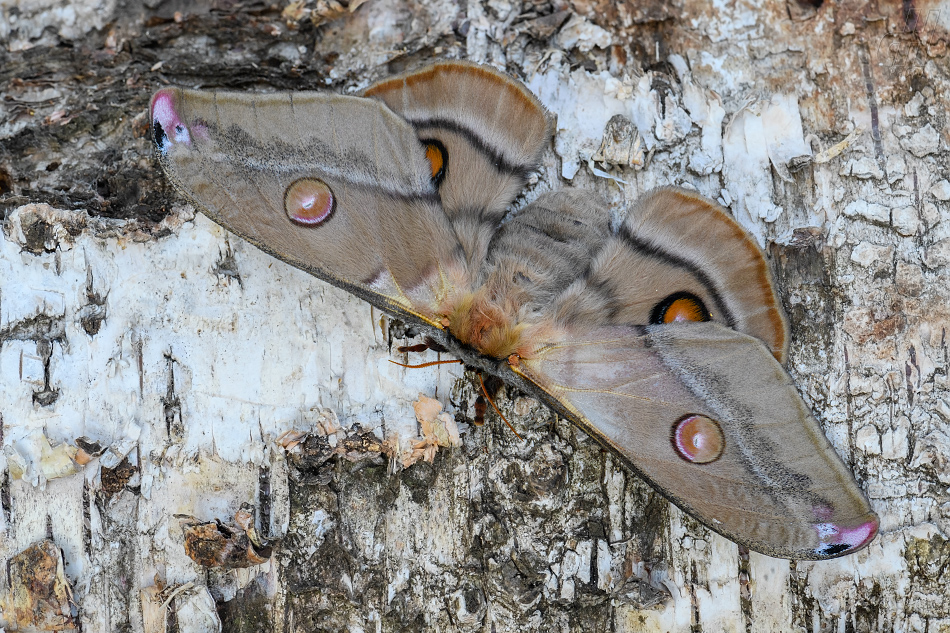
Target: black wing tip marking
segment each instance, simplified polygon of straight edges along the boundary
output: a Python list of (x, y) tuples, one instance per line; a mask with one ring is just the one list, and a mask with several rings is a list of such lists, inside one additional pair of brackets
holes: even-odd
[(821, 556), (834, 557), (850, 550), (852, 546), (846, 543), (839, 543), (837, 544), (832, 544), (816, 549), (816, 553)]
[(165, 151), (165, 144), (168, 138), (166, 133), (163, 127), (156, 117), (152, 119), (152, 140), (159, 151)]

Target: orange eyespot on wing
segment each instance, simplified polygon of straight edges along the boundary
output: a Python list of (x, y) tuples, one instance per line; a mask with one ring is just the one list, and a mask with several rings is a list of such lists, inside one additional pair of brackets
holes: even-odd
[(671, 437), (674, 448), (679, 456), (686, 461), (696, 464), (709, 464), (719, 459), (722, 455), (725, 448), (725, 437), (719, 424), (710, 418), (702, 415), (689, 415), (680, 419), (673, 427)]
[(705, 322), (711, 320), (711, 315), (702, 300), (694, 294), (685, 292), (679, 292), (670, 295), (654, 307), (650, 319), (650, 324), (667, 324), (677, 322)]
[(285, 192), (284, 201), (285, 211), (290, 219), (295, 223), (307, 226), (313, 226), (321, 224), (332, 215), (335, 205), (335, 200), (331, 190), (323, 181), (313, 178), (301, 178), (290, 185)]
[(433, 182), (437, 185), (441, 182), (445, 175), (447, 167), (447, 152), (445, 147), (440, 141), (432, 139), (427, 139), (423, 141), (426, 149), (426, 157), (430, 164), (432, 170), (431, 175)]

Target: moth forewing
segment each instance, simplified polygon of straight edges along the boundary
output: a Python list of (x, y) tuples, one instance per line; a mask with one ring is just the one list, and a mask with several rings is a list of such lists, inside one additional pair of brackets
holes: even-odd
[[(551, 396), (569, 405), (572, 416), (587, 432), (618, 455), (674, 502), (713, 530), (754, 549), (775, 556), (816, 559), (841, 555), (863, 546), (876, 533), (877, 519), (785, 372), (762, 342), (713, 322), (648, 326), (643, 328), (607, 328), (571, 334), (562, 342), (544, 347), (535, 358), (521, 360), (519, 371)], [(677, 438), (678, 425), (704, 418), (712, 431), (694, 428), (685, 453), (683, 440)], [(717, 446), (708, 460), (695, 457), (709, 442)]]
[[(351, 291), (356, 288), (363, 299), (385, 298), (378, 307), (398, 306), (415, 314), (433, 315), (440, 297), (452, 291), (445, 284), (463, 279), (456, 235), (444, 216), (436, 191), (428, 176), (428, 164), (412, 127), (375, 100), (320, 93), (294, 93), (262, 96), (233, 93), (165, 89), (152, 99), (153, 134), (166, 173), (178, 188), (214, 221), (282, 260)], [(314, 203), (327, 205), (318, 222), (312, 222)], [(273, 116), (280, 124), (263, 124)]]

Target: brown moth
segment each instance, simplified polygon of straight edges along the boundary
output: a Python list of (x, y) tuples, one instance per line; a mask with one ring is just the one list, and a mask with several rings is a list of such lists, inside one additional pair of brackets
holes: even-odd
[(459, 357), (467, 366), (531, 394), (574, 423), (680, 507), (713, 530), (756, 551), (787, 558), (824, 559), (851, 553), (865, 546), (877, 533), (878, 519), (783, 368), (789, 333), (763, 253), (750, 236), (717, 204), (695, 193), (669, 187), (648, 192), (633, 205), (619, 229), (611, 229), (607, 204), (589, 192), (567, 190), (545, 194), (501, 223), (551, 137), (551, 120), (541, 103), (520, 83), (496, 71), (470, 63), (445, 62), (377, 83), (359, 97), (312, 92), (258, 94), (162, 89), (151, 101), (153, 136), (165, 173), (184, 195), (212, 219), (268, 253), (348, 291), (395, 316), (417, 325), (431, 343)]

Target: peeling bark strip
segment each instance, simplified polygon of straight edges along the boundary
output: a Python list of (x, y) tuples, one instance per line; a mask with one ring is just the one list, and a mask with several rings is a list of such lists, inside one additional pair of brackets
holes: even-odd
[(76, 631), (80, 628), (69, 582), (65, 577), (62, 551), (49, 540), (43, 540), (31, 546), (8, 561), (7, 574), (9, 593), (0, 600), (0, 623), (15, 630)]
[[(938, 630), (950, 620), (947, 596), (949, 431), (950, 180), (946, 152), (948, 5), (916, 2), (913, 28), (901, 3), (827, 2), (796, 13), (786, 0), (745, 5), (574, 0), (568, 4), (373, 0), (317, 28), (310, 19), (262, 6), (71, 4), (69, 12), (0, 8), (0, 201), (4, 214), (0, 251), (0, 332), (0, 362), (1, 467), (0, 558), (6, 571), (16, 555), (45, 538), (48, 520), (84, 631), (256, 630), (681, 631), (697, 630)], [(532, 401), (511, 393), (498, 404), (526, 440), (520, 443), (492, 415), (482, 429), (466, 429), (476, 391), (450, 367), (404, 370), (385, 364), (388, 341), (371, 311), (197, 220), (159, 177), (145, 137), (147, 97), (166, 83), (234, 88), (353, 89), (439, 56), (489, 62), (521, 77), (558, 115), (558, 135), (528, 200), (565, 183), (598, 188), (619, 207), (656, 184), (691, 185), (722, 202), (770, 249), (794, 332), (790, 368), (883, 519), (882, 534), (867, 553), (851, 561), (792, 565), (751, 554), (746, 565), (734, 546), (699, 528)], [(333, 459), (301, 469), (273, 441), (286, 431), (309, 432), (342, 446), (359, 425), (379, 438), (419, 436), (411, 404), (420, 392), (438, 396), (461, 424), (463, 446), (392, 475), (387, 458)], [(268, 494), (271, 512), (256, 529), (281, 540), (279, 552), (258, 568), (207, 573), (186, 556), (174, 513), (227, 522), (244, 502), (260, 507)], [(589, 167), (615, 114), (630, 120), (641, 139), (643, 169), (597, 164)], [(80, 436), (110, 450), (61, 478), (47, 476)], [(103, 492), (103, 465), (114, 470), (127, 457), (137, 472), (111, 496)], [(874, 136), (862, 51), (865, 45), (877, 106), (877, 132)], [(105, 302), (98, 329), (89, 326), (90, 290)], [(55, 337), (24, 326), (39, 319), (62, 329)], [(60, 395), (45, 406), (32, 395), (47, 388)], [(794, 160), (804, 147), (817, 155), (803, 166)], [(10, 575), (1, 573), (0, 595), (10, 596)], [(269, 493), (259, 482), (261, 467), (270, 469)]]

